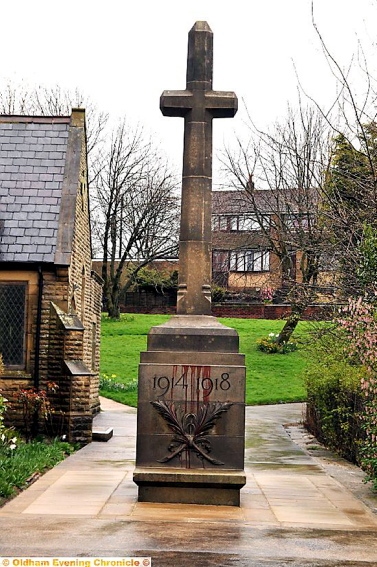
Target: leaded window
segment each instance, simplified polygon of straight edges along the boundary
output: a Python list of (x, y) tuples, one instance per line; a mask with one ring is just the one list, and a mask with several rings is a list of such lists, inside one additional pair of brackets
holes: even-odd
[(5, 366), (24, 366), (25, 362), (25, 328), (26, 306), (26, 294), (27, 284), (20, 282), (8, 283), (0, 282), (0, 352), (2, 355)]

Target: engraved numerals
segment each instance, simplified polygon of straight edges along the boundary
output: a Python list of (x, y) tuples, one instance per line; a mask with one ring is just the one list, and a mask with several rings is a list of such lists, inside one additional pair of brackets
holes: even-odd
[(175, 389), (187, 390), (189, 388), (194, 390), (198, 393), (203, 392), (206, 397), (210, 396), (213, 391), (227, 391), (231, 388), (231, 384), (229, 380), (229, 373), (225, 372), (219, 377), (214, 378), (198, 376), (189, 376), (187, 372), (185, 372), (178, 377), (158, 376), (153, 376), (153, 389), (157, 391), (157, 397), (163, 397), (169, 392)]
[(153, 389), (160, 390), (159, 396), (164, 396), (170, 389), (179, 388), (187, 389), (188, 387), (187, 373), (183, 373), (179, 378), (163, 376), (158, 377), (154, 375), (153, 382)]

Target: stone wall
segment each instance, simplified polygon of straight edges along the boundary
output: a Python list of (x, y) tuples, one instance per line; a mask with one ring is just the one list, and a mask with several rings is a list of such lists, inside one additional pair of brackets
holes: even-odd
[[(68, 313), (70, 281), (68, 268), (59, 268), (55, 270), (42, 270), (41, 275), (32, 272), (18, 273), (18, 281), (32, 282), (28, 288), (27, 311), (27, 346), (28, 344), (25, 369), (7, 370), (0, 380), (0, 391), (9, 401), (5, 422), (23, 430), (22, 406), (17, 397), (19, 390), (32, 388), (37, 385), (43, 391), (49, 390), (49, 384), (53, 382), (58, 386), (55, 392), (49, 395), (54, 411), (52, 418), (55, 424), (47, 423), (50, 429), (49, 433), (56, 434), (65, 433), (71, 441), (83, 444), (91, 442), (91, 430), (93, 415), (99, 408), (98, 392), (99, 380), (98, 370), (99, 364), (99, 327), (94, 330), (93, 341), (90, 328), (85, 342), (85, 330), (78, 317)], [(93, 290), (93, 297), (88, 293), (88, 311), (90, 318), (96, 312), (100, 319), (101, 293), (100, 281), (90, 275), (88, 288)], [(42, 302), (39, 347), (38, 372), (36, 370), (36, 347), (38, 338), (37, 323), (38, 293), (39, 285), (42, 285)], [(67, 368), (66, 361), (83, 361), (86, 348), (89, 367), (74, 373)], [(11, 281), (15, 279), (12, 272), (2, 272), (2, 279)], [(42, 431), (46, 425), (42, 419), (39, 426)], [(96, 367), (97, 372), (91, 370), (92, 364)]]
[[(260, 319), (285, 319), (291, 312), (291, 307), (286, 304), (234, 304), (218, 303), (212, 305), (212, 315), (219, 317), (241, 318)], [(333, 317), (334, 313), (338, 311), (340, 305), (336, 304), (326, 304), (324, 305), (311, 305), (307, 307), (303, 315), (303, 320), (329, 320)]]
[(18, 394), (21, 389), (28, 389), (33, 387), (33, 381), (31, 377), (23, 376), (19, 376), (16, 380), (13, 376), (11, 379), (8, 374), (0, 377), (0, 392), (7, 400), (7, 409), (3, 419), (6, 426), (12, 426), (22, 431), (24, 428), (24, 423), (22, 405), (18, 398)]
[[(257, 319), (283, 319), (289, 315), (291, 311), (290, 305), (286, 304), (237, 303), (223, 302), (225, 303), (212, 303), (212, 315), (216, 317), (244, 318)], [(172, 305), (156, 305), (152, 302), (141, 304), (131, 302), (125, 305), (121, 305), (121, 312), (128, 313), (163, 314), (176, 315), (176, 308)], [(341, 304), (328, 304), (315, 304), (308, 306), (303, 315), (303, 320), (322, 320), (331, 319), (338, 310)]]
[(79, 122), (76, 126), (82, 126), (81, 135), (81, 146), (80, 165), (75, 212), (75, 221), (72, 245), (69, 284), (69, 304), (68, 309), (73, 309), (81, 320), (84, 330), (82, 339), (83, 343), (82, 360), (87, 368), (92, 371), (92, 376), (90, 390), (91, 408), (94, 415), (100, 409), (98, 393), (99, 379), (100, 334), (101, 320), (101, 307), (102, 293), (101, 280), (92, 270), (91, 238), (89, 212), (89, 206), (86, 151), (84, 123)]

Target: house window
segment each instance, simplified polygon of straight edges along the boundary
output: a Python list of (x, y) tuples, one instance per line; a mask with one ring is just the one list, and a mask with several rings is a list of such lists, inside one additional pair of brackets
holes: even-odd
[[(218, 231), (227, 232), (229, 231), (229, 227), (231, 227), (231, 230), (236, 230), (237, 224), (237, 217), (231, 217), (224, 215), (212, 215), (212, 230), (216, 232)], [(235, 228), (232, 227), (234, 226)]]
[(227, 251), (217, 250), (213, 250), (212, 257), (212, 266), (213, 272), (228, 272), (229, 268), (229, 252)]
[(252, 232), (259, 231), (263, 228), (268, 228), (269, 224), (269, 219), (268, 215), (261, 216), (257, 217), (256, 215), (244, 214), (240, 215), (212, 215), (212, 229), (215, 231), (230, 232)]
[(319, 259), (319, 269), (324, 272), (326, 271), (331, 272), (340, 270), (340, 263), (341, 259), (338, 253), (331, 254), (323, 251)]
[(25, 340), (26, 298), (27, 283), (6, 283), (0, 282), (0, 352), (2, 355), (5, 366), (14, 366), (19, 367), (25, 365)]
[(232, 251), (230, 258), (230, 270), (238, 272), (254, 272), (269, 271), (269, 251), (263, 250), (242, 250), (240, 251)]
[(228, 229), (228, 217), (224, 216), (219, 216), (218, 223), (218, 230), (223, 231), (227, 231)]
[(238, 231), (238, 217), (229, 217), (229, 227), (230, 231)]
[(259, 218), (259, 220), (256, 216), (250, 215), (238, 216), (238, 231), (242, 232), (249, 231), (261, 231), (261, 222), (265, 228), (266, 223), (266, 219)]
[(300, 230), (307, 231), (310, 225), (313, 221), (311, 215), (306, 214), (302, 214), (296, 213), (298, 214), (284, 214), (283, 219), (284, 226), (288, 229)]
[(250, 230), (251, 222), (251, 221), (250, 217), (242, 216), (238, 218), (238, 230), (241, 231), (246, 231)]

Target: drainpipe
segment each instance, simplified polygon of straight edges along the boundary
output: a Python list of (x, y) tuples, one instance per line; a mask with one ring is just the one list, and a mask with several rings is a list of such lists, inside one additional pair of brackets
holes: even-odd
[(37, 314), (36, 325), (35, 348), (34, 376), (34, 387), (39, 390), (40, 376), (40, 372), (39, 368), (40, 360), (40, 342), (41, 332), (42, 310), (43, 284), (43, 277), (42, 268), (40, 264), (38, 267), (38, 293)]

